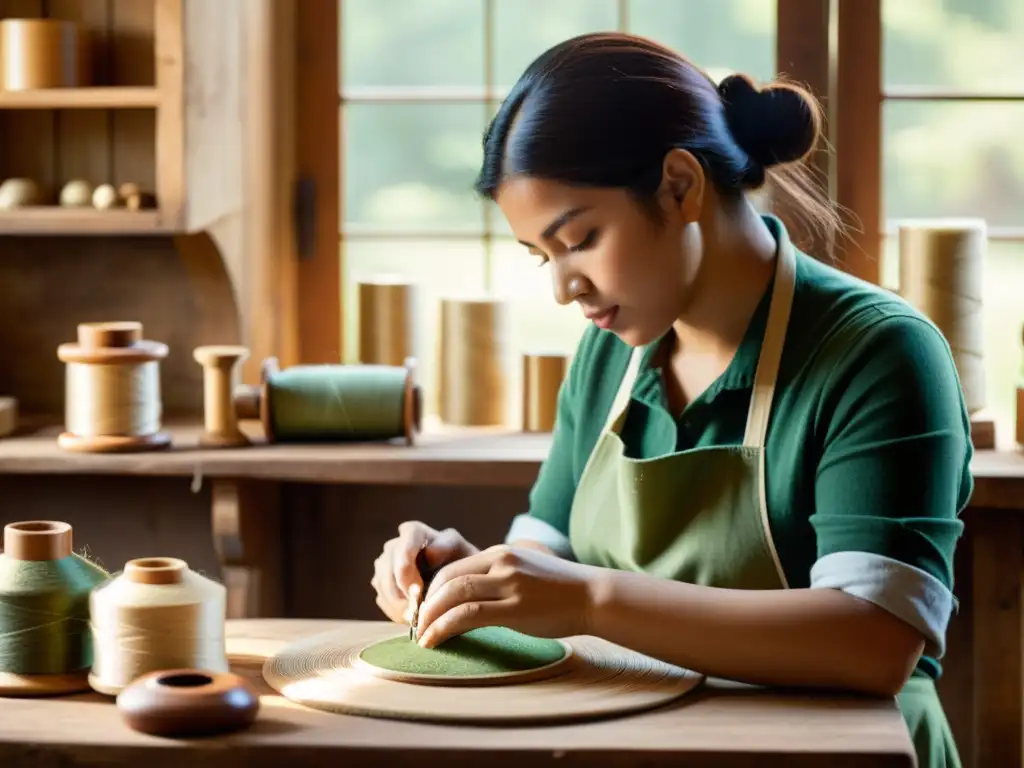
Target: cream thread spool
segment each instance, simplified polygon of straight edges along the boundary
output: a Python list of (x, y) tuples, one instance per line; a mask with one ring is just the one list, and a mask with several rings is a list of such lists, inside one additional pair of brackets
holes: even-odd
[(194, 359), (203, 366), (204, 382), (204, 432), (199, 439), (202, 447), (219, 448), (250, 446), (251, 440), (238, 428), (238, 419), (233, 398), (233, 381), (239, 364), (248, 359), (249, 351), (243, 346), (203, 346), (194, 349)]
[(224, 586), (190, 570), (181, 559), (160, 557), (130, 560), (118, 577), (92, 591), (90, 598), (91, 629), (93, 638), (94, 660), (88, 683), (97, 692), (113, 697), (138, 677), (152, 672), (184, 668), (225, 674), (229, 669), (225, 645), (226, 590)]
[(486, 297), (474, 299), (443, 299), (441, 303), (440, 334), (440, 419), (444, 424), (462, 426), (503, 426), (508, 418), (509, 349), (507, 304), (499, 299)]
[(933, 321), (948, 341), (959, 373), (968, 411), (972, 416), (986, 407), (986, 381), (984, 365), (983, 296), (983, 280), (987, 233), (985, 222), (981, 220), (944, 220), (901, 221), (899, 228), (900, 295)]
[(172, 438), (162, 430), (162, 411), (159, 364), (168, 355), (168, 346), (159, 342), (143, 340), (141, 322), (79, 323), (77, 343), (61, 344), (57, 352), (58, 358), (66, 364), (65, 431), (58, 437), (58, 445), (65, 450), (84, 452), (121, 452), (155, 450), (169, 447)]

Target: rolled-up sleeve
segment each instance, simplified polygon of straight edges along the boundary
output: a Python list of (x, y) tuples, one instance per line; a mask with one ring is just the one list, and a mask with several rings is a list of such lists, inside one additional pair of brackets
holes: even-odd
[(573, 555), (568, 534), (570, 514), (576, 487), (574, 468), (574, 456), (576, 424), (575, 372), (572, 368), (560, 387), (550, 452), (543, 463), (530, 495), (529, 512), (514, 517), (506, 538), (506, 543), (527, 539), (543, 544), (561, 557), (571, 559)]
[(822, 402), (823, 448), (815, 483), (815, 511), (810, 520), (817, 537), (817, 559), (811, 571), (811, 587), (840, 589), (880, 606), (918, 629), (926, 639), (925, 655), (938, 659), (944, 654), (946, 629), (955, 606), (953, 591), (953, 555), (964, 525), (959, 518), (972, 493), (970, 428), (960, 383), (948, 344), (935, 326), (912, 314), (892, 314), (880, 320), (862, 336), (835, 371)]

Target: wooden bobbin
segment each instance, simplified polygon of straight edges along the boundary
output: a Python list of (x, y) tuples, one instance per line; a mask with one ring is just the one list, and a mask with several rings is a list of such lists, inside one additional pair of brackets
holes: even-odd
[[(240, 385), (234, 389), (233, 398), (236, 417), (245, 420), (260, 420), (267, 441), (271, 443), (277, 442), (278, 437), (274, 431), (272, 378), (281, 371), (277, 357), (269, 357), (264, 360), (261, 366), (261, 382), (258, 386)], [(403, 411), (404, 435), (407, 445), (413, 446), (416, 434), (422, 431), (422, 389), (415, 382), (416, 359), (409, 356), (403, 364), (407, 371), (405, 381)]]
[(194, 359), (203, 366), (204, 382), (204, 432), (199, 439), (202, 447), (219, 448), (250, 446), (251, 440), (238, 428), (238, 419), (232, 397), (232, 384), (237, 366), (248, 358), (249, 350), (244, 346), (200, 346), (194, 350)]
[[(166, 344), (143, 339), (142, 323), (134, 321), (82, 323), (77, 326), (78, 342), (59, 345), (57, 352), (58, 358), (66, 364), (121, 365), (159, 362), (166, 358), (169, 350)], [(155, 433), (141, 435), (119, 434), (79, 435), (67, 430), (58, 437), (58, 445), (65, 450), (80, 452), (129, 452), (165, 449), (171, 445), (171, 436), (159, 428)], [(117, 403), (109, 401), (115, 394), (96, 390), (95, 396), (103, 401), (105, 407), (116, 407)]]

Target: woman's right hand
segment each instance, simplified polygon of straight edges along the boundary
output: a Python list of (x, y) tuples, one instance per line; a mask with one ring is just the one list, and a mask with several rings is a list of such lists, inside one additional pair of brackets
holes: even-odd
[(476, 554), (479, 550), (463, 538), (459, 532), (453, 529), (438, 531), (418, 521), (409, 521), (401, 524), (398, 529), (398, 536), (386, 542), (380, 556), (374, 561), (374, 573), (371, 583), (376, 592), (376, 603), (388, 618), (397, 623), (408, 623), (408, 597), (410, 590), (423, 590), (423, 582), (416, 564), (417, 555), (423, 551), (428, 569), (434, 571), (451, 562)]

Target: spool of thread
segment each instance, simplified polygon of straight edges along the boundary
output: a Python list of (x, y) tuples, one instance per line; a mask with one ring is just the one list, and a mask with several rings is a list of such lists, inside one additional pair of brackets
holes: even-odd
[(261, 383), (258, 387), (240, 386), (235, 389), (234, 397), (237, 416), (242, 419), (260, 419), (268, 442), (338, 442), (377, 441), (403, 438), (412, 446), (417, 432), (421, 431), (422, 393), (414, 381), (415, 361), (409, 358), (404, 366), (362, 365), (313, 365), (295, 366), (281, 371), (276, 358), (267, 358), (261, 367)]
[(440, 341), (441, 347), (439, 416), (445, 424), (462, 426), (491, 426), (504, 424), (507, 420), (509, 369), (508, 315), (505, 304), (496, 298), (444, 299), (441, 303)]
[(163, 670), (184, 668), (227, 673), (229, 668), (225, 647), (226, 587), (190, 570), (184, 561), (174, 558), (147, 558), (129, 561), (120, 575), (93, 591), (90, 601), (94, 658), (88, 684), (96, 691), (113, 696), (142, 675)]
[(951, 348), (960, 379), (969, 415), (973, 415), (986, 408), (986, 379), (984, 365), (983, 284), (987, 234), (985, 222), (980, 220), (927, 220), (900, 223), (899, 234), (900, 295), (932, 320), (946, 338)]
[(202, 346), (194, 349), (194, 359), (203, 367), (204, 381), (204, 432), (200, 438), (200, 446), (216, 448), (237, 447), (250, 445), (250, 439), (239, 430), (232, 392), (234, 380), (239, 364), (248, 358), (249, 352), (244, 346)]
[(0, 22), (0, 88), (7, 91), (83, 86), (88, 84), (88, 48), (82, 28), (75, 22), (52, 19), (24, 18), (20, 19), (8, 18)]
[(522, 414), (522, 431), (527, 432), (552, 432), (556, 417), (558, 393), (567, 370), (568, 359), (565, 355), (553, 353), (527, 353), (522, 356), (523, 370), (522, 389), (523, 393)]
[(89, 631), (89, 596), (94, 589), (108, 580), (109, 576), (101, 567), (72, 552), (72, 529), (69, 524), (57, 521), (26, 521), (7, 524), (4, 529), (4, 550), (0, 557), (0, 696), (56, 694), (88, 690), (86, 673), (93, 662), (93, 648)]
[(384, 276), (359, 283), (359, 363), (402, 366), (405, 360), (415, 355), (414, 347), (415, 285), (393, 277)]
[(168, 353), (168, 346), (159, 342), (143, 340), (141, 322), (79, 323), (77, 343), (60, 344), (57, 355), (66, 364), (65, 431), (58, 438), (58, 445), (65, 450), (85, 452), (124, 452), (163, 449), (171, 444), (170, 436), (162, 431), (162, 410), (159, 363)]

